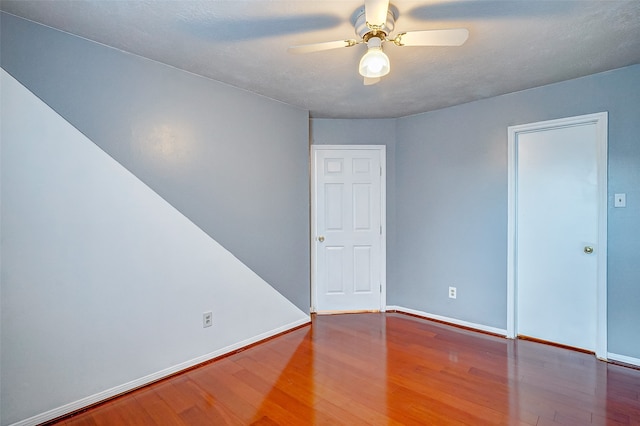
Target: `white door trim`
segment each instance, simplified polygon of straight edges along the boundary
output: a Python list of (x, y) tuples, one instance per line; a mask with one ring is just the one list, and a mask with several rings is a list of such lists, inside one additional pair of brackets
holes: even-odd
[(317, 271), (317, 247), (316, 240), (318, 236), (316, 233), (317, 219), (316, 214), (317, 198), (317, 179), (315, 161), (316, 151), (327, 150), (379, 150), (381, 171), (381, 221), (382, 227), (381, 231), (380, 274), (381, 286), (379, 311), (384, 312), (386, 308), (386, 146), (382, 145), (318, 145), (312, 144), (310, 153), (311, 187), (311, 233), (310, 237), (311, 249), (311, 312), (316, 313), (317, 285), (316, 281)]
[(516, 210), (517, 201), (516, 180), (517, 149), (516, 142), (519, 134), (585, 124), (595, 124), (597, 129), (598, 153), (598, 230), (597, 273), (597, 307), (596, 356), (601, 359), (607, 359), (607, 209), (608, 205), (607, 186), (608, 143), (607, 135), (608, 129), (608, 112), (585, 115), (508, 127), (508, 227), (507, 268), (507, 338), (516, 338), (518, 334), (516, 316), (517, 297), (516, 266), (517, 253)]

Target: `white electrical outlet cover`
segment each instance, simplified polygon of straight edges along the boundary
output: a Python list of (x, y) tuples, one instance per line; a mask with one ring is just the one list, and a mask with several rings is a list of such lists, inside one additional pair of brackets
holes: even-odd
[(207, 312), (203, 313), (203, 328), (210, 327), (212, 326), (212, 312)]
[(614, 194), (614, 207), (618, 208), (625, 207), (626, 207), (626, 194), (624, 193), (616, 193), (618, 194)]

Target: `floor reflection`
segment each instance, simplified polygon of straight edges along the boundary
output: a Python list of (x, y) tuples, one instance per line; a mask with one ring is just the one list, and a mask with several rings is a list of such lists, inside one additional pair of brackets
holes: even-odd
[(315, 381), (313, 375), (313, 368), (314, 351), (312, 343), (314, 330), (309, 325), (300, 329), (277, 338), (277, 341), (269, 341), (252, 349), (240, 354), (235, 362), (244, 369), (235, 374), (236, 378), (252, 387), (256, 394), (256, 398), (260, 403), (249, 424), (260, 425), (283, 424), (313, 424), (316, 409), (314, 397), (315, 391)]
[[(386, 320), (383, 315), (367, 316), (344, 314), (325, 316), (315, 319), (292, 355), (288, 356), (288, 351), (281, 340), (272, 348), (263, 347), (246, 355), (236, 362), (249, 371), (264, 371), (264, 360), (270, 366), (280, 357), (287, 357), (288, 362), (279, 369), (268, 368), (265, 379), (271, 388), (265, 394), (264, 403), (251, 420), (255, 424), (266, 424), (270, 421), (276, 421), (273, 415), (274, 403), (287, 410), (296, 417), (285, 424), (386, 424), (387, 390), (386, 349)], [(262, 358), (273, 355), (273, 359)], [(251, 382), (256, 383), (253, 376)], [(295, 396), (295, 401), (290, 400)]]
[[(387, 315), (388, 376), (392, 387), (397, 387), (389, 395), (388, 405), (393, 417), (414, 424), (506, 424), (507, 416), (496, 408), (508, 406), (507, 370), (503, 360), (508, 350), (507, 342), (503, 339), (461, 329), (451, 332), (451, 327), (404, 315)], [(491, 383), (491, 392), (487, 392), (480, 383)]]
[(136, 391), (65, 420), (66, 425), (114, 425), (125, 424), (148, 425), (363, 425), (477, 425), (640, 424), (640, 371), (599, 361), (592, 355), (524, 340), (512, 340), (458, 328), (402, 314), (389, 313), (315, 316), (313, 323), (203, 366)]
[[(604, 362), (597, 360), (593, 354), (574, 351), (558, 347), (525, 340), (509, 341), (512, 354), (508, 359), (510, 375), (509, 385), (511, 417), (521, 419), (531, 424), (609, 424), (608, 394), (607, 390), (608, 384), (607, 371), (611, 366)], [(640, 401), (636, 401), (636, 405), (640, 408)], [(625, 409), (631, 408), (628, 404)]]

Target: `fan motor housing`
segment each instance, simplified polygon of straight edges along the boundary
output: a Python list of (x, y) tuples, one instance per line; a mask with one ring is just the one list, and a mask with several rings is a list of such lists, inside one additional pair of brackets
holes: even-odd
[[(356, 35), (366, 41), (373, 35), (372, 29), (368, 27), (366, 20), (365, 11), (365, 7), (360, 7), (351, 15), (351, 21), (355, 29)], [(385, 36), (389, 35), (393, 30), (395, 26), (395, 21), (397, 18), (399, 13), (397, 8), (389, 3), (389, 8), (387, 12), (387, 19), (384, 25), (379, 30), (384, 33)]]

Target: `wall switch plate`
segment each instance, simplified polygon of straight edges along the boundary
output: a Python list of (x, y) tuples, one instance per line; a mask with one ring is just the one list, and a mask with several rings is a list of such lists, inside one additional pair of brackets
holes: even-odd
[(457, 288), (455, 287), (449, 287), (449, 298), (456, 299), (457, 295)]
[(614, 207), (619, 208), (627, 207), (626, 206), (626, 194), (624, 193), (618, 193), (614, 195)]
[(203, 313), (203, 328), (210, 327), (212, 326), (212, 312), (207, 312)]

